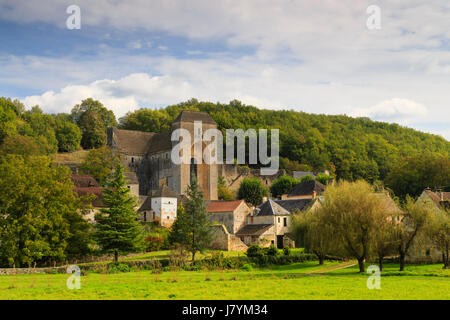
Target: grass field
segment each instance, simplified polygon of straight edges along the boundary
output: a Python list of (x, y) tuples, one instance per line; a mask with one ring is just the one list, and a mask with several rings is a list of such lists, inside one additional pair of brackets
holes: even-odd
[(286, 299), (290, 300), (307, 299), (441, 299), (450, 300), (450, 270), (443, 270), (441, 265), (408, 265), (403, 275), (398, 272), (398, 265), (392, 264), (386, 265), (381, 278), (381, 289), (368, 290), (366, 283), (369, 275), (359, 274), (356, 266), (340, 269), (338, 262), (327, 262), (325, 266), (318, 266), (316, 262), (306, 262), (292, 265), (246, 271), (216, 271), (212, 272), (194, 271), (165, 272), (153, 275), (150, 271), (115, 274), (102, 274), (92, 273), (81, 277), (81, 289), (68, 290), (66, 286), (67, 274), (42, 274), (7, 276), (0, 276), (0, 299)]

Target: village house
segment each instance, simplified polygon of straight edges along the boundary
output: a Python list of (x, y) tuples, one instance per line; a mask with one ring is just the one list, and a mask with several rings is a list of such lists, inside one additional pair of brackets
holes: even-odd
[(91, 222), (95, 222), (95, 215), (101, 208), (105, 208), (102, 200), (103, 198), (103, 190), (95, 178), (90, 175), (71, 174), (71, 179), (75, 186), (73, 190), (79, 197), (89, 196), (87, 195), (93, 196), (93, 199), (90, 203), (92, 207), (84, 217), (86, 219)]
[(291, 221), (290, 212), (277, 203), (273, 200), (269, 199), (262, 204), (255, 210), (255, 214), (248, 216), (247, 224), (236, 233), (247, 246), (254, 243), (266, 247), (273, 245), (280, 249), (286, 246), (293, 247), (295, 246), (293, 241), (288, 237)]
[(300, 183), (294, 186), (290, 192), (281, 196), (281, 200), (294, 199), (314, 199), (323, 193), (325, 189), (325, 185), (317, 181), (313, 180), (308, 180)]
[[(410, 263), (438, 263), (442, 262), (442, 254), (440, 250), (436, 249), (426, 235), (422, 234), (417, 236), (410, 249), (406, 257), (406, 261)], [(450, 208), (450, 192), (444, 192), (440, 190), (436, 191), (432, 191), (430, 188), (426, 188), (419, 197), (416, 201), (427, 201), (433, 205), (436, 213), (440, 211), (446, 210)]]
[(243, 227), (247, 224), (247, 217), (250, 215), (251, 211), (250, 207), (246, 204), (244, 200), (236, 200), (234, 201), (211, 201), (207, 204), (207, 208), (208, 216), (209, 220), (224, 225), (229, 233), (234, 234)]
[(163, 184), (158, 190), (152, 190), (149, 195), (144, 201), (142, 205), (138, 210), (141, 215), (141, 219), (146, 222), (154, 222), (163, 227), (170, 228), (173, 224), (177, 216), (178, 197), (177, 193), (169, 189), (167, 185)]

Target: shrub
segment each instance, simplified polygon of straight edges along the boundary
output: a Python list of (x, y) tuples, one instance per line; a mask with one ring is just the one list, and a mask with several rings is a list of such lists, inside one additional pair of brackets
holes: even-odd
[(290, 254), (290, 248), (288, 247), (284, 247), (283, 249), (283, 253), (285, 256), (289, 256)]
[(253, 269), (252, 265), (250, 264), (244, 264), (241, 268), (241, 270), (246, 271), (252, 271)]
[(123, 263), (113, 263), (108, 265), (108, 272), (111, 273), (117, 273), (130, 272), (132, 271), (132, 267), (131, 269), (130, 265)]
[(277, 256), (278, 252), (278, 249), (273, 245), (272, 245), (268, 248), (267, 253), (267, 255), (270, 256)]
[(264, 250), (256, 244), (253, 244), (249, 246), (246, 252), (247, 257), (252, 258), (259, 258), (264, 256)]

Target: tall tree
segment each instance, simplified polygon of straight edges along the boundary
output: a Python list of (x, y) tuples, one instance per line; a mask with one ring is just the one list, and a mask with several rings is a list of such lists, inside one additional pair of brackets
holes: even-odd
[(420, 239), (419, 235), (426, 230), (429, 218), (433, 216), (434, 210), (432, 204), (428, 201), (419, 201), (415, 202), (412, 198), (408, 196), (405, 203), (404, 213), (400, 214), (398, 218), (401, 223), (398, 226), (396, 230), (396, 236), (398, 243), (398, 251), (400, 263), (400, 271), (404, 271), (406, 257), (415, 239)]
[[(70, 246), (82, 238), (88, 246), (88, 223), (82, 217), (84, 207), (81, 200), (77, 198), (73, 191), (74, 186), (70, 178), (70, 171), (66, 166), (50, 167), (50, 160), (46, 157), (24, 157), (17, 155), (5, 155), (0, 158), (0, 265), (4, 267), (11, 266), (28, 266), (35, 262), (39, 264), (55, 261), (61, 261), (72, 254)], [(80, 255), (87, 254), (86, 250), (75, 250)]]
[(276, 178), (272, 183), (270, 187), (270, 191), (273, 197), (278, 197), (282, 195), (283, 194), (289, 193), (295, 185), (299, 183), (300, 181), (288, 175), (283, 175), (283, 176)]
[(258, 178), (244, 178), (239, 187), (238, 192), (238, 199), (242, 199), (256, 207), (263, 201), (263, 197), (265, 197), (269, 194), (267, 189)]
[(102, 186), (106, 181), (106, 179), (110, 176), (114, 169), (120, 162), (120, 154), (110, 148), (105, 146), (97, 149), (93, 149), (89, 151), (86, 157), (82, 163), (80, 169), (82, 173), (92, 175)]
[(79, 125), (82, 131), (82, 137), (81, 144), (84, 149), (88, 149), (97, 148), (101, 147), (105, 145), (107, 136), (106, 132), (106, 128), (104, 124), (101, 119), (100, 115), (95, 111), (88, 111), (83, 113), (80, 119), (80, 123)]
[(430, 227), (428, 233), (434, 245), (437, 249), (441, 251), (444, 265), (444, 269), (449, 269), (450, 267), (450, 211), (447, 209), (446, 211), (440, 210), (435, 214), (431, 220)]
[(195, 177), (186, 192), (187, 198), (185, 205), (185, 211), (179, 210), (177, 218), (174, 223), (170, 237), (171, 242), (185, 245), (192, 255), (192, 262), (195, 262), (195, 254), (198, 252), (202, 252), (209, 246), (211, 239), (211, 232), (210, 225), (211, 223), (207, 217), (207, 213), (204, 201), (204, 197), (203, 193), (199, 188), (198, 184)]
[(80, 125), (82, 117), (86, 112), (94, 111), (98, 114), (105, 128), (116, 126), (118, 125), (113, 111), (109, 110), (99, 101), (91, 98), (86, 98), (88, 99), (82, 100), (81, 104), (78, 104), (73, 107), (71, 111), (71, 116), (73, 120), (76, 124)]
[(56, 127), (55, 132), (58, 143), (58, 150), (61, 152), (70, 152), (75, 151), (79, 149), (82, 136), (82, 133), (79, 127), (75, 124), (69, 121), (60, 120), (56, 120)]
[(102, 208), (95, 216), (96, 224), (96, 230), (95, 237), (103, 253), (112, 253), (114, 256), (114, 262), (117, 263), (119, 254), (126, 254), (142, 250), (144, 245), (143, 238), (143, 231), (140, 223), (138, 220), (138, 215), (135, 211), (136, 199), (130, 195), (130, 190), (126, 185), (122, 166), (118, 163), (111, 177), (107, 180), (106, 185), (103, 189), (103, 197), (102, 202), (106, 208)]
[(385, 210), (383, 200), (379, 195), (375, 194), (373, 188), (366, 182), (362, 180), (355, 182), (340, 181), (336, 186), (329, 186), (323, 194), (324, 198), (321, 207), (329, 224), (335, 229), (336, 241), (342, 244), (342, 251), (348, 255), (355, 258), (358, 262), (360, 272), (364, 272), (365, 268), (364, 262), (368, 258), (370, 254), (378, 219), (385, 219)]

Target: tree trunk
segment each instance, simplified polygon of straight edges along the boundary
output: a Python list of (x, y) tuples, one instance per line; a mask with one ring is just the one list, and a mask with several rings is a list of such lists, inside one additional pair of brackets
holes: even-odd
[(405, 261), (405, 253), (401, 252), (400, 253), (400, 271), (404, 271)]
[(383, 257), (379, 257), (379, 268), (381, 272), (383, 269)]
[(360, 258), (359, 260), (358, 258), (359, 271), (363, 273), (364, 272), (365, 272), (364, 258)]
[(319, 255), (319, 265), (324, 265), (324, 255)]
[(195, 259), (195, 253), (197, 252), (193, 251), (192, 252), (192, 263), (194, 263)]
[(118, 261), (118, 251), (114, 251), (114, 263), (117, 263)]
[(445, 254), (444, 250), (442, 253), (444, 266), (443, 269), (448, 269), (450, 268), (449, 261), (449, 257), (448, 253), (446, 254)]

